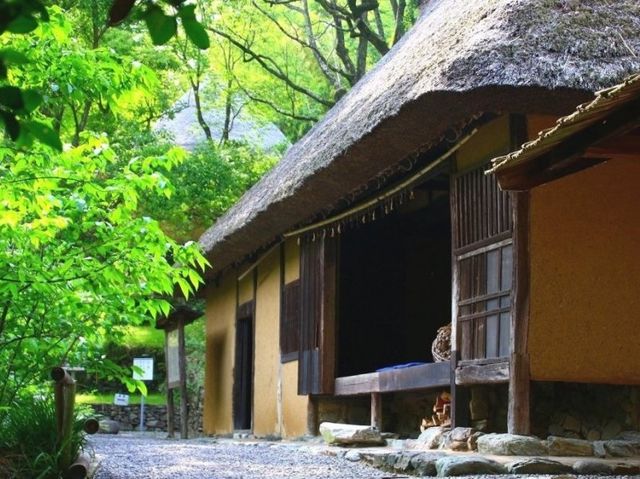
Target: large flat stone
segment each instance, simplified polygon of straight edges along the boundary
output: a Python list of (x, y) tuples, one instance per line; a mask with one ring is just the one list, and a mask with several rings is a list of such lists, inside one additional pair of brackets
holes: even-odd
[(593, 445), (591, 442), (585, 440), (550, 436), (547, 441), (549, 450), (549, 455), (556, 456), (593, 456), (594, 452)]
[(611, 465), (605, 462), (596, 460), (588, 459), (580, 460), (575, 462), (573, 466), (573, 470), (578, 474), (585, 475), (610, 475), (613, 473), (613, 469)]
[(622, 440), (611, 440), (609, 441), (603, 441), (606, 456), (613, 457), (632, 457), (638, 455), (640, 451), (640, 447), (635, 442), (631, 442)]
[(497, 434), (487, 434), (482, 436), (477, 439), (477, 444), (478, 452), (482, 454), (533, 456), (547, 455), (547, 449), (543, 441), (535, 437), (507, 434)]
[(430, 427), (420, 434), (420, 436), (416, 439), (414, 444), (416, 448), (433, 449), (437, 449), (441, 445), (443, 437), (449, 430), (448, 428), (438, 427)]
[(437, 459), (436, 464), (437, 476), (441, 477), (474, 475), (491, 474), (505, 474), (507, 471), (504, 466), (494, 461), (485, 458), (466, 456), (450, 456)]
[(320, 425), (319, 431), (327, 444), (336, 445), (361, 445), (365, 446), (369, 445), (373, 446), (383, 444), (384, 442), (379, 431), (371, 426), (343, 424), (325, 422)]
[(512, 474), (564, 474), (572, 472), (572, 468), (557, 461), (541, 458), (533, 458), (531, 459), (516, 461), (507, 464), (508, 472)]

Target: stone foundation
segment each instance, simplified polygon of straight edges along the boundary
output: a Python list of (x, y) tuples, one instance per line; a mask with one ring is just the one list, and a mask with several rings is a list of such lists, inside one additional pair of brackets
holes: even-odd
[(554, 436), (593, 441), (613, 439), (623, 431), (640, 431), (640, 387), (593, 384), (534, 382), (532, 386), (532, 433), (540, 437)]

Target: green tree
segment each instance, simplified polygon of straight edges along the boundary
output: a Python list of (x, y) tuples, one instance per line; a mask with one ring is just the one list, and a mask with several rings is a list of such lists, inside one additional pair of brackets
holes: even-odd
[[(124, 167), (115, 169), (116, 158), (103, 137), (90, 137), (80, 146), (59, 154), (45, 147), (34, 146), (27, 154), (5, 146), (0, 149), (0, 405), (10, 403), (18, 394), (31, 391), (41, 383), (49, 367), (67, 362), (110, 369), (110, 374), (122, 373), (95, 354), (103, 339), (118, 330), (117, 326), (129, 323), (138, 324), (157, 314), (168, 312), (169, 304), (161, 296), (171, 295), (177, 286), (187, 297), (201, 281), (194, 268), (205, 266), (205, 261), (194, 244), (182, 246), (165, 235), (156, 221), (137, 214), (139, 195), (153, 192), (170, 197), (172, 189), (166, 178), (156, 170), (178, 164), (184, 156), (177, 150), (172, 150), (160, 158), (140, 158)], [(33, 368), (36, 357), (39, 368)]]

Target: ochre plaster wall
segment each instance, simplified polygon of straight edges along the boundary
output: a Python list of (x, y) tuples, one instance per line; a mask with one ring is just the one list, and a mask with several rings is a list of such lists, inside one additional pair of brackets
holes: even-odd
[(457, 170), (461, 172), (472, 169), (499, 155), (504, 154), (510, 151), (510, 128), (508, 115), (503, 115), (482, 126), (465, 144), (460, 147), (456, 154), (457, 166)]
[(640, 157), (633, 160), (614, 160), (531, 190), (530, 234), (531, 262), (531, 304), (529, 330), (529, 348), (532, 380), (640, 384), (640, 330), (637, 317), (640, 310), (640, 178)]
[(206, 353), (205, 376), (205, 393), (203, 409), (203, 430), (205, 434), (224, 434), (232, 431), (232, 401), (233, 379), (233, 363), (235, 343), (236, 287), (235, 276), (230, 275), (217, 286), (211, 285), (206, 290)]
[(300, 396), (297, 394), (298, 374), (298, 361), (293, 361), (282, 365), (282, 398), (283, 426), (282, 435), (285, 437), (299, 437), (307, 434), (308, 400), (308, 396)]
[(244, 276), (242, 280), (238, 281), (238, 305), (241, 305), (246, 302), (254, 299), (254, 277), (253, 272), (250, 272)]
[(278, 401), (278, 384), (280, 379), (279, 370), (280, 365), (279, 342), (280, 273), (280, 249), (276, 249), (258, 265), (258, 276), (256, 298), (254, 383), (254, 412), (253, 416), (254, 434), (260, 436), (281, 434)]

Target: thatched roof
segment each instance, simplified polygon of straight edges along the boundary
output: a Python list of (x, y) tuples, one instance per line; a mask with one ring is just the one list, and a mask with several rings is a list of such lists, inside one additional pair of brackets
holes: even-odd
[(487, 172), (496, 174), (503, 189), (526, 189), (599, 162), (615, 153), (615, 147), (602, 148), (597, 152), (587, 150), (589, 146), (613, 139), (616, 143), (620, 143), (619, 136), (640, 127), (640, 73), (627, 78), (622, 83), (598, 92), (593, 100), (578, 106), (574, 112), (558, 119), (555, 126), (540, 132), (536, 138), (522, 145), (520, 149), (509, 154), (492, 160), (492, 168)]
[(290, 149), (284, 159), (199, 239), (216, 272), (241, 260), (297, 225), (304, 223), (335, 206), (340, 199), (385, 169), (418, 150), (428, 148), (450, 127), (460, 124), (480, 112), (529, 112), (566, 114), (592, 92), (617, 82), (640, 67), (640, 6), (636, 0), (602, 1), (598, 0), (432, 0), (417, 23), (389, 53), (303, 138)]

